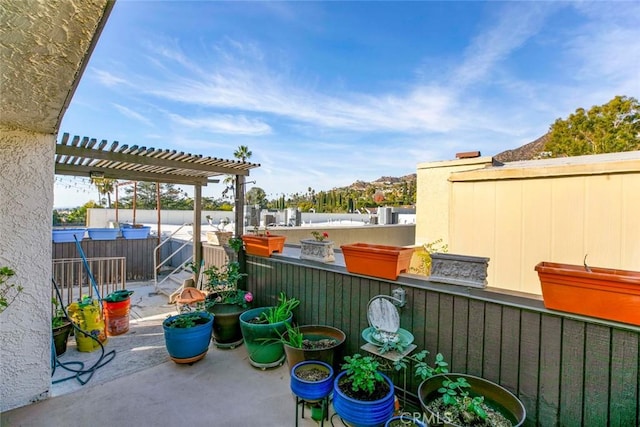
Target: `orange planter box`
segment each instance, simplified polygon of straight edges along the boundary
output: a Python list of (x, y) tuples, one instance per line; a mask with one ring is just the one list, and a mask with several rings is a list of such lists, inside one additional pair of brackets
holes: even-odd
[(347, 270), (351, 273), (359, 274), (392, 280), (396, 280), (399, 274), (408, 270), (414, 249), (395, 246), (377, 245), (361, 243), (356, 243), (341, 246), (344, 257)]
[(592, 267), (587, 271), (584, 266), (542, 262), (535, 267), (540, 279), (545, 307), (551, 309), (616, 321), (640, 326), (640, 272)]
[(254, 235), (242, 235), (242, 239), (244, 243), (246, 254), (269, 257), (273, 252), (281, 253), (283, 252), (286, 236), (272, 235), (264, 235), (260, 236)]

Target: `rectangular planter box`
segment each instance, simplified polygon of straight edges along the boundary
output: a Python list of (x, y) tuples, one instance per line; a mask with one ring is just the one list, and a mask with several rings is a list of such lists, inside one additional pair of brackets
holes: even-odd
[(640, 326), (640, 272), (592, 267), (587, 271), (585, 266), (553, 263), (547, 262), (540, 262), (535, 268), (540, 279), (545, 307), (551, 309), (626, 323)]
[(300, 241), (301, 245), (300, 259), (311, 260), (326, 263), (333, 262), (335, 261), (334, 246), (334, 241), (318, 241), (314, 239), (304, 239)]
[(149, 236), (150, 230), (150, 226), (144, 226), (142, 227), (125, 227), (121, 229), (122, 235), (125, 239), (145, 239)]
[(344, 257), (347, 270), (351, 273), (359, 274), (391, 280), (396, 280), (399, 274), (408, 270), (414, 250), (414, 248), (406, 248), (397, 246), (377, 245), (362, 243), (356, 243), (341, 246)]
[(470, 287), (483, 288), (487, 286), (487, 274), (489, 258), (443, 253), (433, 253), (431, 256), (431, 272), (429, 277), (429, 281)]
[(283, 252), (286, 236), (270, 235), (264, 235), (260, 236), (252, 235), (243, 235), (242, 239), (244, 243), (246, 254), (269, 257), (273, 252), (279, 253)]
[(223, 246), (227, 244), (233, 233), (231, 232), (211, 231), (207, 231), (206, 234), (208, 243), (215, 245)]
[(79, 242), (83, 240), (86, 229), (82, 228), (72, 228), (68, 229), (52, 229), (52, 239), (54, 243), (75, 242), (75, 238), (76, 236)]
[(89, 228), (88, 231), (89, 237), (93, 240), (114, 240), (118, 237), (119, 229), (115, 228)]

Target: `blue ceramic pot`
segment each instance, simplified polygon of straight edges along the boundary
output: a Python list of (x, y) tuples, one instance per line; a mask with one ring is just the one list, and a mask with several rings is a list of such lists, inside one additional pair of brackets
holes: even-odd
[(335, 412), (344, 420), (354, 427), (381, 427), (392, 417), (394, 409), (394, 386), (392, 381), (385, 375), (380, 373), (390, 387), (389, 393), (381, 399), (373, 401), (365, 401), (354, 399), (346, 395), (340, 388), (338, 384), (342, 378), (346, 375), (346, 371), (342, 371), (334, 380), (333, 393), (333, 404)]
[(211, 340), (214, 316), (210, 313), (206, 312), (199, 312), (200, 316), (204, 319), (205, 323), (196, 325), (188, 328), (171, 328), (166, 325), (179, 317), (190, 313), (181, 314), (169, 317), (163, 321), (163, 326), (167, 350), (172, 360), (178, 363), (191, 363), (201, 359), (206, 354)]
[[(333, 368), (327, 363), (319, 361), (304, 361), (297, 364), (291, 369), (290, 382), (290, 387), (293, 394), (308, 402), (313, 402), (322, 399), (330, 394), (333, 386)], [(302, 373), (311, 370), (318, 370), (327, 374), (326, 378), (315, 381), (306, 380), (298, 377), (298, 373)]]

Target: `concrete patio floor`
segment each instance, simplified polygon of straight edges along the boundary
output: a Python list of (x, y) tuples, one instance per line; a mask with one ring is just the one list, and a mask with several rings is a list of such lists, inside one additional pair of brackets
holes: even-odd
[[(83, 427), (91, 425), (110, 426), (166, 426), (173, 425), (196, 426), (295, 426), (295, 399), (289, 388), (289, 373), (287, 365), (267, 370), (256, 369), (250, 365), (244, 344), (232, 350), (220, 350), (212, 344), (205, 358), (191, 365), (179, 365), (170, 360), (166, 351), (161, 323), (167, 315), (175, 313), (175, 306), (168, 304), (168, 297), (154, 294), (154, 286), (143, 284), (128, 284), (126, 289), (133, 290), (129, 332), (120, 336), (110, 337), (104, 348), (106, 354), (115, 349), (115, 358), (96, 370), (91, 378), (85, 375), (80, 378), (87, 382), (84, 386), (74, 378), (52, 385), (50, 398), (46, 400), (0, 414), (0, 425), (5, 426), (74, 426)], [(66, 353), (59, 358), (59, 362), (84, 361), (86, 368), (94, 365), (103, 353), (99, 349), (89, 353), (79, 353), (72, 338)], [(318, 425), (307, 408), (304, 419), (299, 418), (299, 426), (305, 427)], [(74, 375), (57, 365), (53, 377), (53, 381)], [(326, 425), (343, 426), (342, 422), (336, 415)]]

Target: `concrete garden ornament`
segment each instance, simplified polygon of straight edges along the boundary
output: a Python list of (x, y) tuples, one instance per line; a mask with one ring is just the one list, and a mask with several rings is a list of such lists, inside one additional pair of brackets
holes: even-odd
[(321, 232), (316, 230), (311, 232), (313, 239), (303, 239), (300, 241), (301, 247), (300, 259), (316, 261), (326, 263), (333, 262), (335, 261), (334, 248), (334, 242), (328, 239), (330, 235), (326, 232)]

